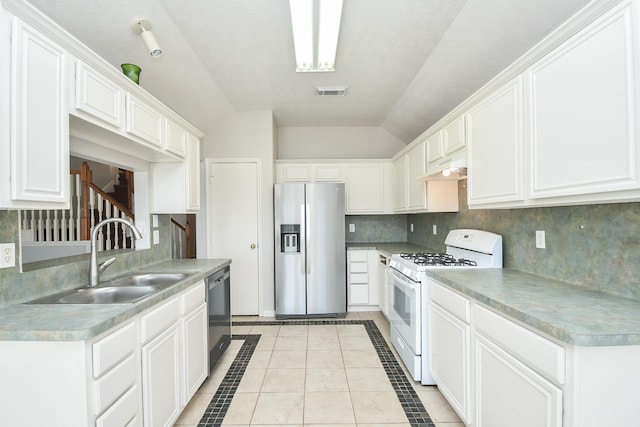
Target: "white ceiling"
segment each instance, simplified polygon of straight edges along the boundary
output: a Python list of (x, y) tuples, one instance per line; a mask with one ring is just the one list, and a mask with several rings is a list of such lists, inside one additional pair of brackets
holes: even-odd
[[(123, 62), (134, 62), (142, 67), (141, 86), (205, 131), (232, 111), (273, 110), (278, 127), (329, 126), (380, 126), (407, 144), (526, 51), (551, 30), (589, 1), (581, 0), (345, 0), (335, 73), (296, 73), (287, 0), (114, 0), (108, 1), (64, 0), (30, 0), (36, 6), (116, 67)], [(156, 38), (165, 53), (155, 60), (147, 54), (140, 38), (131, 29), (131, 23), (140, 18), (150, 19)], [(346, 97), (314, 97), (314, 87), (326, 85), (347, 85)]]

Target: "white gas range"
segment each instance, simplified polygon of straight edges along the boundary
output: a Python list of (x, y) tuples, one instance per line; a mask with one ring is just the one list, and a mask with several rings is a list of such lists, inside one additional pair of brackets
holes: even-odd
[(436, 384), (428, 371), (428, 340), (426, 336), (427, 326), (427, 317), (424, 311), (428, 297), (428, 281), (427, 270), (442, 269), (502, 268), (502, 236), (481, 230), (463, 229), (449, 231), (445, 241), (446, 253), (407, 253), (392, 255), (390, 264), (391, 270), (390, 317), (392, 342), (399, 355), (415, 380), (427, 385)]

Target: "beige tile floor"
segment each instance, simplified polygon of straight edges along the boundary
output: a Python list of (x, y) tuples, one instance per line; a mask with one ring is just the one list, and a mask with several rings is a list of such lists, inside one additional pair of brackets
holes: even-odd
[[(275, 326), (261, 325), (257, 326), (233, 326), (233, 334), (258, 334), (262, 335), (223, 422), (223, 426), (290, 426), (391, 427), (409, 427), (408, 421), (363, 325), (343, 325)], [(202, 386), (175, 424), (180, 427), (196, 427), (243, 342), (239, 340), (232, 340), (231, 344), (209, 378)], [(465, 427), (437, 389), (410, 380), (437, 427)], [(380, 312), (348, 313), (347, 320), (362, 319), (373, 319), (388, 343), (389, 324)], [(233, 321), (247, 321), (274, 320), (273, 318), (235, 317)]]

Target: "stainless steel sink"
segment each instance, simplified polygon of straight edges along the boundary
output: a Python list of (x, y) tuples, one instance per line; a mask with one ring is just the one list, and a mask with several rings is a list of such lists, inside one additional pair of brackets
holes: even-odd
[(132, 286), (142, 286), (151, 285), (164, 287), (172, 285), (185, 278), (187, 275), (183, 273), (137, 273), (129, 275), (115, 278), (101, 282), (99, 287), (107, 286), (111, 287)]
[(28, 302), (25, 304), (118, 304), (133, 303), (162, 290), (187, 277), (185, 273), (134, 273), (101, 282), (98, 287), (84, 287), (59, 293)]
[(117, 304), (132, 303), (137, 301), (161, 290), (159, 286), (144, 285), (139, 286), (131, 286), (84, 288), (63, 292), (28, 302), (28, 304)]

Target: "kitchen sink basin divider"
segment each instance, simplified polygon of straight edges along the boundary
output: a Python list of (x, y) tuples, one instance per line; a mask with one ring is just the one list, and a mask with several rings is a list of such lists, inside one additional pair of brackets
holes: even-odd
[[(88, 241), (92, 227), (101, 221), (108, 218), (121, 218), (133, 222), (135, 215), (129, 208), (109, 194), (105, 192), (93, 183), (92, 172), (87, 163), (83, 162), (80, 170), (71, 171), (70, 190), (70, 209), (64, 210), (22, 210), (20, 218), (22, 237), (23, 241), (41, 243), (48, 245), (65, 242)], [(133, 247), (133, 241), (128, 236), (125, 228), (121, 225), (116, 223), (107, 225), (106, 233), (100, 230), (98, 241), (98, 251), (127, 248)], [(127, 192), (133, 192), (132, 184), (127, 184)], [(129, 193), (127, 197), (131, 199), (133, 194)]]

